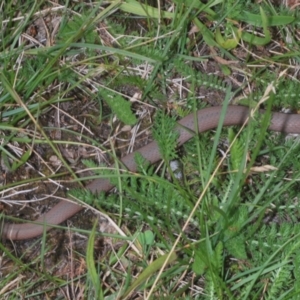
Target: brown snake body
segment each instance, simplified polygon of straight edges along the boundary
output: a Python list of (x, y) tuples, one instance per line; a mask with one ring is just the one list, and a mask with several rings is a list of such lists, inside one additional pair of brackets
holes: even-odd
[[(4, 224), (2, 231), (2, 237), (6, 239), (15, 240), (22, 240), (32, 238), (41, 235), (46, 230), (51, 229), (51, 225), (56, 225), (66, 220), (84, 208), (80, 205), (66, 201), (61, 201), (48, 212), (37, 219), (36, 222), (46, 224), (46, 226), (40, 225), (34, 223), (16, 224)], [(269, 130), (288, 133), (300, 133), (300, 115), (295, 114), (273, 113), (269, 128)], [(122, 164), (130, 171), (136, 172), (136, 165), (134, 159), (134, 155), (137, 151), (147, 160), (152, 163), (157, 162), (160, 158), (160, 154), (158, 148), (157, 143), (154, 141), (121, 159)], [(217, 127), (220, 119), (222, 107), (214, 107), (202, 109), (197, 112), (198, 132), (204, 132)], [(223, 126), (241, 125), (247, 121), (249, 116), (249, 108), (240, 106), (228, 106), (224, 121)], [(195, 114), (191, 114), (178, 122), (181, 126), (176, 127), (179, 132), (178, 144), (181, 145), (192, 137), (195, 126)], [(92, 192), (108, 191), (113, 187), (108, 180), (100, 178), (93, 181), (85, 187)]]

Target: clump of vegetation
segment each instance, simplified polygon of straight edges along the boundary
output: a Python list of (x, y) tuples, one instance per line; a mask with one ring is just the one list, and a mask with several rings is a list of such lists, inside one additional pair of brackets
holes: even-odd
[[(298, 111), (299, 81), (297, 76), (298, 32), (298, 12), (291, 7), (278, 6), (265, 2), (254, 4), (250, 1), (164, 1), (156, 5), (146, 1), (127, 0), (89, 3), (70, 1), (61, 5), (43, 1), (8, 1), (0, 7), (2, 30), (0, 40), (1, 165), (7, 181), (1, 188), (3, 204), (25, 204), (30, 211), (37, 207), (26, 203), (53, 193), (52, 187), (40, 192), (41, 186), (60, 186), (60, 179), (77, 183), (66, 195), (92, 206), (108, 220), (100, 231), (96, 225), (74, 226), (70, 242), (58, 235), (44, 234), (39, 244), (34, 241), (20, 242), (14, 249), (8, 240), (1, 244), (2, 256), (0, 292), (3, 299), (15, 298), (21, 294), (27, 297), (106, 299), (164, 298), (173, 299), (297, 299), (299, 292), (299, 212), (298, 197), (299, 165), (299, 144), (297, 140), (267, 131), (271, 112), (283, 108)], [(248, 125), (242, 129), (217, 127), (214, 131), (198, 134), (196, 128), (192, 139), (178, 149), (176, 120), (209, 105), (228, 105), (233, 103), (246, 105), (255, 110)], [(136, 154), (137, 172), (120, 171), (121, 163), (117, 158), (149, 135), (148, 126), (153, 124), (152, 136), (159, 145), (162, 161), (160, 165), (151, 165), (142, 157)], [(112, 193), (93, 194), (83, 188), (82, 182), (97, 177), (107, 177), (116, 188)], [(100, 158), (104, 152), (114, 167), (108, 168)], [(174, 159), (180, 161), (179, 169), (173, 170), (169, 164)], [(258, 112), (258, 108), (266, 109), (264, 116)], [(2, 214), (2, 219), (6, 222), (11, 218)], [(27, 214), (21, 209), (20, 218)]]

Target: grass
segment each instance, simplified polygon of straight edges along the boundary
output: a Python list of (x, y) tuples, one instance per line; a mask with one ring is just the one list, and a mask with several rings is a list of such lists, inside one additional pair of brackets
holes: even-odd
[[(3, 207), (2, 219), (6, 221), (27, 218), (34, 219), (57, 199), (66, 198), (83, 201), (94, 210), (84, 211), (40, 238), (18, 242), (1, 242), (0, 287), (1, 299), (155, 299), (298, 299), (300, 290), (299, 271), (299, 147), (297, 139), (266, 131), (271, 110), (278, 111), (282, 108), (298, 109), (299, 83), (297, 72), (299, 51), (298, 34), (299, 26), (297, 9), (264, 2), (254, 4), (249, 1), (183, 1), (177, 0), (156, 2), (128, 0), (124, 1), (68, 2), (62, 4), (28, 0), (18, 4), (12, 0), (0, 5), (2, 26), (0, 51), (1, 159), (5, 183), (1, 188)], [(206, 106), (229, 103), (266, 108), (265, 118), (255, 113), (249, 125), (243, 128), (221, 128), (196, 136), (178, 150), (176, 144), (175, 121)], [(131, 173), (108, 169), (105, 164), (147, 143), (151, 131), (160, 146), (163, 162), (152, 167), (140, 157), (136, 157), (139, 168), (138, 172)], [(89, 178), (109, 176), (118, 189), (107, 195), (92, 195), (81, 188)], [(179, 171), (170, 169), (170, 161), (175, 158), (180, 161)], [(177, 178), (176, 173), (182, 173), (182, 178)]]

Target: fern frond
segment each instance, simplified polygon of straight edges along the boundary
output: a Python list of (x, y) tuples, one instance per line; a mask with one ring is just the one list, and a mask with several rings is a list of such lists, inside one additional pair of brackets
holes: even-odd
[(131, 102), (127, 101), (121, 96), (105, 89), (102, 90), (99, 90), (99, 95), (102, 97), (112, 110), (123, 123), (130, 125), (134, 125), (137, 121), (136, 116), (132, 113), (131, 108)]
[(215, 271), (219, 273), (217, 274), (221, 274), (223, 268), (224, 256), (224, 250), (223, 243), (220, 241), (215, 248), (214, 253), (214, 257), (213, 264), (214, 262)]
[(208, 88), (211, 88), (225, 92), (227, 88), (227, 84), (223, 80), (216, 76), (212, 74), (208, 75), (208, 74), (197, 71), (193, 68), (181, 60), (175, 60), (174, 65), (177, 70), (182, 76), (186, 77), (186, 81), (188, 82), (192, 82), (197, 83), (201, 86), (204, 86)]
[(205, 280), (204, 299), (215, 300), (219, 299), (217, 293), (217, 288), (215, 282), (212, 277), (212, 275), (210, 272), (206, 274), (205, 279)]
[(235, 137), (235, 133), (234, 133), (233, 129), (230, 128), (228, 129), (229, 143), (233, 145), (232, 146), (230, 149), (230, 169), (235, 172), (239, 170), (240, 168), (241, 163), (243, 160), (245, 144), (243, 138), (239, 137), (237, 138), (233, 144), (232, 143)]
[(155, 120), (152, 132), (154, 137), (157, 142), (161, 155), (166, 162), (168, 162), (173, 159), (177, 158), (176, 148), (177, 148), (178, 133), (174, 129), (176, 125), (176, 119), (171, 117), (166, 116), (162, 111), (158, 111), (155, 117)]
[[(192, 208), (187, 201), (186, 197), (182, 196), (180, 191), (178, 191), (172, 183), (154, 174), (153, 165), (148, 168), (143, 157), (137, 154), (136, 159), (138, 170), (144, 174), (137, 177), (124, 174), (121, 178), (121, 184), (122, 188), (124, 213), (128, 216), (145, 222), (149, 221), (155, 224), (164, 223), (167, 221), (171, 224), (179, 226), (178, 221), (184, 222), (188, 217)], [(101, 195), (101, 198), (95, 196), (89, 191), (82, 189), (77, 190), (72, 190), (71, 194), (75, 197), (90, 204), (95, 203), (98, 207), (111, 212), (119, 211), (120, 207), (118, 197), (114, 197)], [(109, 175), (110, 182), (118, 188), (118, 178), (114, 170), (104, 169), (95, 169), (96, 174)], [(95, 168), (95, 163), (89, 160), (83, 160), (84, 164), (91, 168)], [(198, 221), (192, 218), (191, 223), (198, 227)]]
[(283, 291), (290, 285), (291, 272), (285, 267), (287, 266), (283, 266), (272, 272), (270, 285), (270, 287), (268, 291), (268, 297), (265, 299), (275, 299), (280, 296), (281, 296)]

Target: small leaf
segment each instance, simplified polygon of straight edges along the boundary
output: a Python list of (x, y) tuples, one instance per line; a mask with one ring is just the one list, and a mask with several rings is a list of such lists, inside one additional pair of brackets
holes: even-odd
[(238, 259), (247, 259), (247, 253), (245, 243), (245, 241), (242, 235), (238, 235), (234, 237), (225, 242), (225, 247), (229, 254)]
[(204, 256), (199, 255), (199, 251), (197, 251), (195, 255), (195, 258), (192, 266), (192, 270), (198, 275), (203, 275), (205, 271), (207, 268), (207, 264), (204, 262), (203, 257)]
[(147, 230), (144, 232), (139, 234), (138, 239), (143, 246), (149, 246), (153, 245), (154, 241), (154, 235), (152, 231), (148, 230)]
[(236, 48), (239, 42), (241, 35), (241, 30), (236, 30), (234, 31), (232, 27), (234, 26), (231, 26), (233, 34), (233, 38), (230, 38), (225, 40), (221, 34), (220, 30), (221, 29), (217, 28), (215, 36), (218, 44), (225, 49), (230, 50)]
[(101, 91), (100, 94), (101, 95), (112, 110), (117, 116), (117, 118), (125, 124), (128, 125), (134, 125), (137, 121), (137, 120), (134, 114), (132, 113), (131, 108), (131, 104), (130, 102), (125, 100), (122, 96), (116, 94), (110, 93), (107, 91)]
[(31, 151), (29, 150), (27, 150), (19, 159), (18, 161), (14, 161), (10, 169), (12, 170), (10, 171), (14, 171), (27, 162), (31, 154)]

